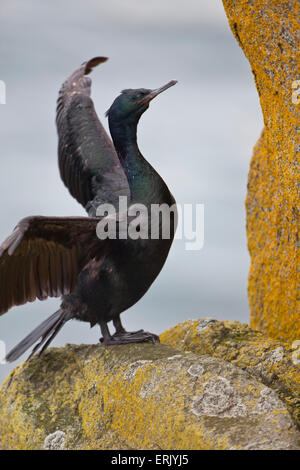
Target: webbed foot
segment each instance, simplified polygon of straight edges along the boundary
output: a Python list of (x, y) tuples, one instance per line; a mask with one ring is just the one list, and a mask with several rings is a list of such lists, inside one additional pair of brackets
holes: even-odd
[(115, 333), (115, 334), (109, 337), (104, 338), (100, 338), (100, 342), (106, 345), (114, 345), (134, 343), (149, 342), (149, 341), (154, 344), (160, 342), (159, 337), (153, 333), (147, 332), (140, 330), (135, 332), (127, 332), (127, 331)]

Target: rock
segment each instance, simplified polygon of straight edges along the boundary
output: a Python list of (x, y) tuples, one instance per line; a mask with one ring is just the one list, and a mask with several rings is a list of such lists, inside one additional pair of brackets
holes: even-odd
[(160, 336), (161, 341), (185, 352), (189, 351), (201, 355), (205, 354), (228, 361), (232, 364), (248, 372), (259, 381), (275, 391), (285, 403), (300, 430), (300, 362), (298, 358), (300, 354), (300, 342), (297, 350), (293, 348), (293, 343), (284, 343), (268, 338), (260, 332), (251, 330), (247, 324), (242, 324), (236, 321), (219, 321), (208, 318), (197, 320), (189, 320), (169, 329)]
[(62, 431), (55, 431), (54, 433), (50, 434), (45, 438), (44, 445), (44, 449), (47, 450), (63, 450), (65, 447), (65, 440), (66, 434)]
[(293, 340), (300, 340), (300, 317), (297, 308), (298, 285), (297, 266), (299, 262), (299, 194), (297, 186), (299, 182), (299, 126), (299, 110), (300, 96), (299, 63), (296, 58), (299, 45), (299, 25), (300, 9), (298, 0), (267, 0), (263, 2), (240, 0), (222, 0), (231, 29), (251, 66), (260, 100), (265, 126), (255, 147), (250, 167), (246, 205), (248, 245), (251, 258), (251, 263), (248, 288), (252, 327), (267, 332), (269, 336), (280, 339)]
[(49, 349), (41, 358), (35, 357), (19, 366), (8, 376), (0, 391), (0, 448), (5, 449), (230, 449), (299, 449), (299, 435), (285, 404), (274, 390), (258, 381), (247, 372), (224, 360), (206, 355), (201, 356), (187, 351), (179, 351), (163, 344), (132, 344), (106, 348), (101, 345), (68, 345), (63, 348)]

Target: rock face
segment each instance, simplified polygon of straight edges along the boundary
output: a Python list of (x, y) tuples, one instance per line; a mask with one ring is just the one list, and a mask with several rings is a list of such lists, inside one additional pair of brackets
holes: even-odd
[(299, 183), (299, 121), (300, 86), (299, 61), (296, 57), (300, 36), (300, 9), (298, 0), (266, 0), (259, 2), (248, 0), (222, 0), (233, 33), (250, 63), (260, 100), (265, 126), (254, 150), (249, 173), (247, 198), (246, 203), (248, 244), (251, 260), (248, 289), (251, 314), (251, 327), (267, 332), (273, 338), (300, 340), (300, 317), (297, 308), (297, 291), (299, 280), (297, 276), (297, 265), (299, 261), (299, 193), (296, 188)]
[(183, 351), (189, 351), (199, 355), (207, 354), (230, 362), (234, 365), (248, 372), (255, 378), (275, 391), (287, 406), (295, 422), (300, 430), (300, 342), (297, 349), (290, 343), (284, 343), (265, 337), (262, 333), (250, 329), (248, 325), (233, 321), (218, 321), (208, 318), (204, 318), (200, 320), (189, 320), (169, 329), (160, 336), (161, 341)]
[[(300, 435), (286, 405), (277, 392), (250, 373), (220, 358), (172, 348), (164, 344), (132, 344), (106, 348), (101, 345), (68, 345), (63, 348), (51, 348), (40, 358), (35, 357), (16, 368), (7, 378), (0, 391), (0, 448), (5, 449), (261, 449), (298, 449)], [(180, 328), (186, 335), (186, 323), (176, 329), (178, 336)], [(173, 337), (170, 331), (164, 334), (166, 339)]]

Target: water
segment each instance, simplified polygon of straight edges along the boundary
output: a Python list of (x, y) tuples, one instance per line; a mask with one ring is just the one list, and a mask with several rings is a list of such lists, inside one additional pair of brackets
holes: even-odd
[[(246, 246), (245, 215), (244, 204), (249, 164), (253, 146), (259, 135), (262, 125), (258, 99), (249, 65), (230, 31), (221, 2), (214, 0), (208, 2), (168, 0), (146, 3), (139, 0), (79, 1), (2, 0), (0, 10), (0, 79), (5, 81), (7, 89), (7, 105), (0, 105), (1, 124), (0, 227), (0, 241), (6, 237), (21, 218), (28, 215), (85, 215), (84, 211), (68, 193), (59, 177), (57, 165), (57, 140), (54, 122), (57, 93), (62, 81), (83, 61), (97, 55), (107, 55), (111, 60), (94, 71), (92, 94), (99, 116), (107, 128), (104, 113), (121, 89), (138, 87), (155, 88), (172, 79), (178, 80), (178, 84), (155, 100), (141, 120), (138, 133), (139, 145), (144, 155), (165, 179), (179, 203), (205, 203), (205, 245), (200, 252), (186, 251), (184, 241), (175, 241), (164, 269), (150, 290), (140, 302), (123, 315), (125, 326), (130, 330), (142, 328), (158, 333), (181, 321), (206, 316), (248, 322), (247, 281), (249, 258)], [(59, 306), (59, 299), (48, 299), (12, 309), (0, 319), (0, 337), (9, 349)], [(100, 335), (99, 328), (73, 321), (63, 328), (52, 344), (97, 342)], [(1, 381), (17, 363), (0, 366)]]

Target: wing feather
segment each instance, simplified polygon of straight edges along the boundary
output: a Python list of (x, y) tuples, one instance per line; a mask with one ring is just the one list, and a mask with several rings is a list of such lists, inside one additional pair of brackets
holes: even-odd
[(59, 141), (58, 148), (60, 173), (63, 181), (68, 188), (71, 194), (88, 212), (92, 216), (96, 216), (96, 207), (102, 203), (117, 204), (119, 195), (130, 197), (130, 191), (127, 179), (113, 144), (97, 116), (92, 99), (90, 98), (91, 86), (91, 79), (85, 75), (90, 73), (93, 67), (107, 60), (105, 57), (97, 57), (82, 64), (63, 84), (60, 90), (57, 106), (57, 115), (56, 119)]
[(33, 216), (22, 220), (15, 229), (0, 246), (0, 316), (13, 306), (31, 302), (37, 298), (43, 300), (50, 296), (55, 297), (70, 294), (76, 286), (79, 272), (90, 259), (100, 257), (107, 252), (108, 241), (102, 241), (97, 238), (96, 229), (99, 218), (77, 217), (51, 217)]

